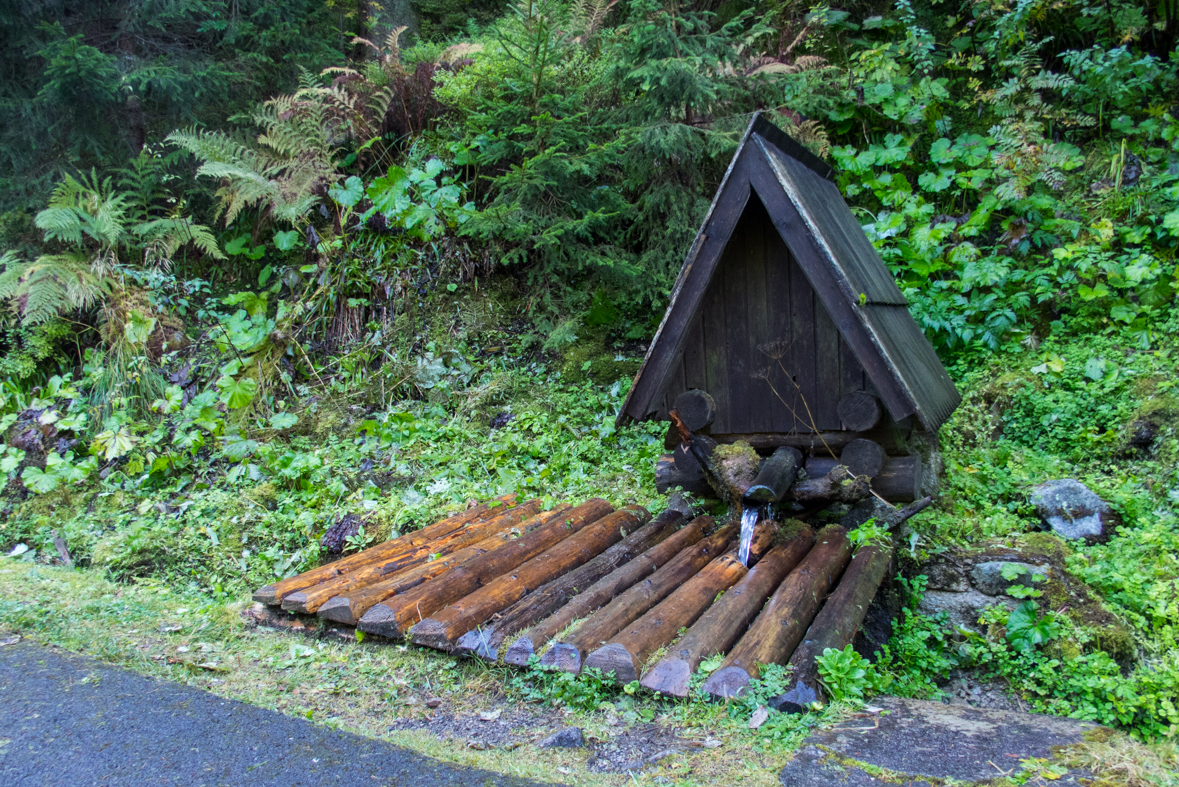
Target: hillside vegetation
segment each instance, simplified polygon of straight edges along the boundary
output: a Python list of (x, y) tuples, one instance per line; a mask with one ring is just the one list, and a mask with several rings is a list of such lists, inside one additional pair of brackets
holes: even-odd
[[(942, 499), (913, 522), (906, 571), (915, 606), (922, 563), (958, 546), (1047, 543), (1027, 496), (1043, 480), (1076, 477), (1111, 503), (1125, 524), (1106, 545), (1048, 546), (1126, 630), (1120, 645), (1046, 594), (1012, 620), (1004, 608), (987, 612), (988, 635), (968, 634), (910, 609), (881, 658), (848, 684), (848, 699), (878, 690), (931, 698), (957, 668), (1003, 678), (1029, 708), (1108, 723), (1156, 745), (1179, 736), (1179, 115), (1179, 6), (1173, 1), (1006, 0), (857, 2), (839, 8), (790, 3), (524, 0), (511, 4), (418, 3), (418, 33), (393, 26), (377, 4), (181, 0), (175, 3), (30, 4), (0, 20), (6, 78), (0, 89), (0, 234), (2, 497), (0, 547), (21, 559), (53, 561), (59, 536), (79, 564), (119, 582), (172, 583), (221, 604), (326, 559), (319, 537), (348, 513), (363, 518), (348, 552), (431, 522), (471, 501), (507, 492), (564, 502), (593, 496), (660, 507), (652, 476), (663, 424), (615, 425), (615, 416), (665, 307), (672, 283), (751, 114), (758, 110), (836, 168), (838, 183), (966, 399), (943, 432)], [(0, 599), (0, 622), (29, 622), (20, 605)]]

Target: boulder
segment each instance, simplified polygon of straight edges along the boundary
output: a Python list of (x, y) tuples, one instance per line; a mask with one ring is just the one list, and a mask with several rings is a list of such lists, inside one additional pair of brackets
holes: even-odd
[(583, 731), (579, 728), (570, 726), (557, 731), (551, 734), (536, 744), (538, 748), (579, 748), (585, 745)]
[[(1012, 586), (1017, 585), (1033, 588), (1047, 580), (1048, 570), (1047, 565), (1033, 565), (1021, 562), (996, 560), (977, 563), (970, 571), (970, 584), (980, 592), (990, 596), (1004, 595)], [(1013, 579), (1006, 579), (1003, 575), (1005, 569), (1010, 576), (1012, 571), (1008, 566), (1019, 572)]]
[(1066, 539), (1084, 539), (1091, 544), (1108, 540), (1114, 530), (1121, 525), (1121, 519), (1109, 504), (1081, 483), (1072, 479), (1051, 480), (1035, 487), (1031, 497), (1031, 502), (1040, 517), (1055, 534)]

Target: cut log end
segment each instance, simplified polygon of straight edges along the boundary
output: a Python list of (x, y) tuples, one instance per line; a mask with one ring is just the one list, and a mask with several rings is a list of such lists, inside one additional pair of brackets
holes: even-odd
[(492, 644), (490, 640), (491, 631), (477, 628), (462, 635), (455, 644), (451, 652), (457, 655), (479, 658), (489, 662), (495, 662), (498, 658), (498, 647)]
[(281, 605), (282, 609), (289, 612), (307, 614), (308, 610), (306, 609), (307, 595), (303, 592), (297, 592), (287, 596), (282, 600)]
[(852, 475), (873, 477), (877, 476), (883, 468), (885, 459), (885, 451), (879, 444), (867, 439), (857, 439), (848, 444), (841, 452), (839, 462), (848, 467)]
[(678, 395), (674, 401), (672, 408), (677, 414), (685, 427), (692, 432), (696, 432), (709, 426), (715, 418), (717, 413), (717, 406), (712, 396), (702, 389), (691, 389)]
[(819, 691), (800, 680), (784, 693), (771, 699), (768, 704), (776, 710), (786, 713), (804, 713), (813, 709), (815, 703), (820, 701)]
[(377, 604), (370, 609), (362, 616), (357, 625), (358, 629), (364, 632), (394, 639), (399, 639), (403, 638), (404, 633), (397, 621), (395, 612), (384, 604)]
[(541, 660), (542, 666), (551, 666), (575, 675), (580, 672), (582, 665), (582, 656), (580, 651), (572, 645), (557, 643), (552, 646), (544, 655)]
[(447, 635), (447, 627), (443, 622), (433, 619), (426, 619), (413, 626), (409, 632), (409, 636), (415, 644), (443, 651), (450, 651), (453, 643)]
[(715, 671), (703, 685), (703, 690), (714, 699), (721, 700), (736, 698), (742, 696), (747, 689), (751, 681), (749, 674), (741, 667), (731, 666)]
[(599, 669), (604, 675), (613, 674), (616, 683), (624, 685), (638, 679), (638, 666), (633, 656), (623, 645), (616, 643), (610, 643), (592, 652), (586, 659), (583, 667)]
[(866, 431), (876, 426), (882, 415), (882, 410), (879, 398), (865, 391), (856, 391), (846, 395), (839, 400), (836, 407), (839, 416), (846, 429), (857, 432)]
[(535, 654), (533, 642), (530, 637), (525, 636), (517, 639), (508, 649), (504, 655), (504, 663), (522, 667), (527, 666), (530, 660)]
[(803, 455), (795, 448), (784, 446), (776, 449), (773, 455), (764, 462), (752, 484), (746, 491), (743, 498), (745, 502), (763, 505), (780, 501), (795, 482), (799, 468), (803, 467)]
[(252, 599), (263, 604), (272, 606), (278, 604), (276, 585), (267, 585), (254, 592)]
[(353, 614), (350, 601), (347, 597), (337, 596), (325, 602), (318, 610), (318, 616), (325, 619), (349, 625), (356, 625), (357, 621)]
[(689, 663), (685, 660), (676, 658), (665, 658), (646, 674), (641, 681), (641, 685), (649, 690), (669, 696), (682, 697), (688, 697), (691, 677), (691, 671)]

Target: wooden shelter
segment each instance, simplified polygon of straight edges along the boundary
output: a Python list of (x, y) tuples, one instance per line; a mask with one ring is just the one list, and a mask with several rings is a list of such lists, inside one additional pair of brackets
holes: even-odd
[(711, 427), (711, 437), (721, 443), (745, 439), (761, 451), (788, 444), (812, 452), (836, 453), (854, 440), (870, 437), (894, 457), (914, 453), (906, 442), (914, 429), (933, 436), (958, 405), (961, 398), (937, 355), (908, 311), (907, 301), (834, 184), (832, 168), (758, 114), (750, 123), (682, 268), (665, 315), (617, 419), (666, 419), (678, 396), (693, 389), (706, 391), (716, 403)]

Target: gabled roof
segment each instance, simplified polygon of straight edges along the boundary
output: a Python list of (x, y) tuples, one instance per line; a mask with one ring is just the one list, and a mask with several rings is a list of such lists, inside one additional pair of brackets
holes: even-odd
[(618, 417), (642, 420), (655, 411), (677, 357), (682, 353), (684, 337), (751, 194), (757, 193), (780, 235), (867, 374), (894, 420), (915, 416), (927, 430), (936, 431), (962, 400), (935, 352), (909, 312), (905, 298), (834, 184), (832, 168), (758, 114), (751, 121), (691, 248), (671, 294), (671, 301)]

